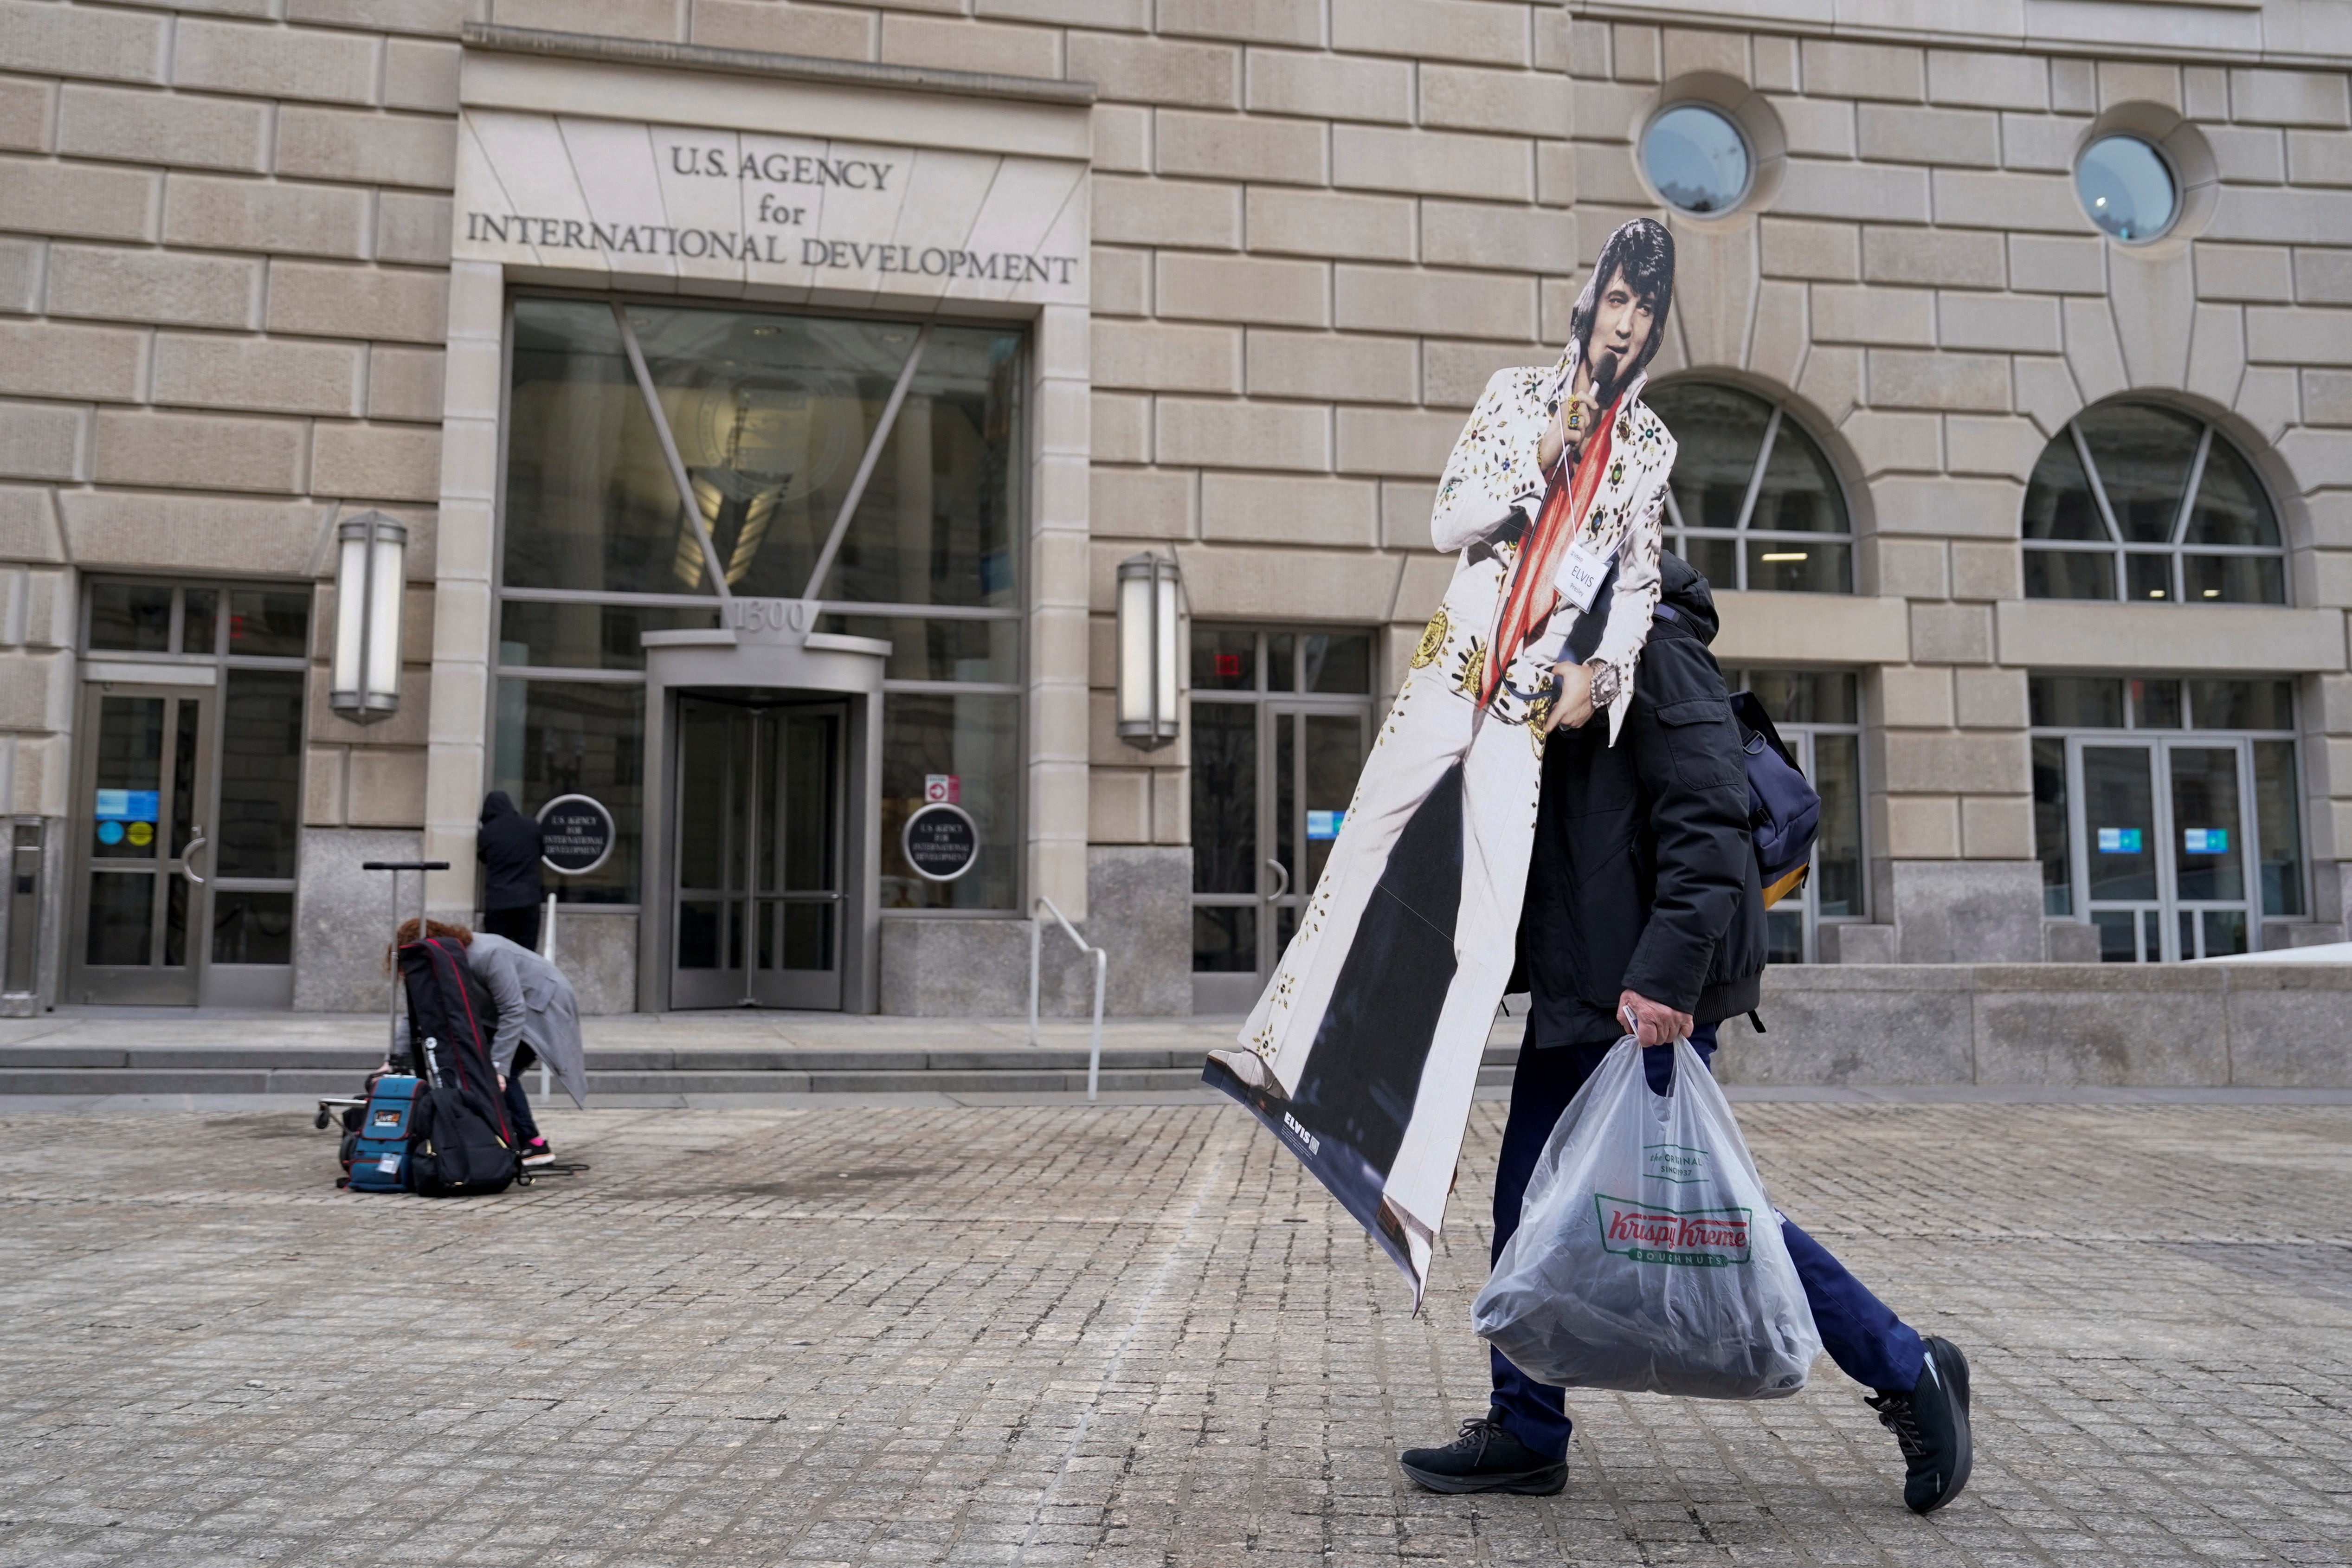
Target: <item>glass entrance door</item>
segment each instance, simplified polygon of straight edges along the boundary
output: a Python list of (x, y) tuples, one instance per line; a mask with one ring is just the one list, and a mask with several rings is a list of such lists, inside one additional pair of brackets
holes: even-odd
[(2081, 802), (2074, 881), (2086, 890), (2086, 913), (2100, 935), (2102, 959), (2108, 962), (2178, 961), (2247, 952), (2254, 919), (2248, 894), (2252, 879), (2242, 804), (2247, 795), (2248, 743), (2165, 741), (2126, 743), (2084, 740), (2071, 742), (2074, 797)]
[(1207, 1013), (1243, 1012), (1254, 1005), (1295, 931), (1339, 835), (1370, 742), (1370, 705), (1272, 700), (1258, 703), (1197, 703), (1194, 708), (1195, 1010)]
[(85, 697), (79, 778), (87, 782), (78, 810), (78, 847), (68, 995), (78, 1002), (194, 1005), (200, 998), (202, 936), (210, 926), (203, 870), (210, 846), (198, 810), (212, 795), (208, 720), (215, 691), (208, 675), (203, 689), (94, 685)]
[(2165, 795), (2170, 819), (2166, 846), (2171, 867), (2173, 916), (2167, 934), (2173, 940), (2173, 956), (2183, 960), (2246, 952), (2253, 922), (2248, 899), (2252, 845), (2242, 819), (2244, 745), (2165, 744)]
[(730, 1006), (835, 1009), (842, 1000), (844, 739), (847, 711), (842, 704), (766, 703), (749, 699), (686, 694), (677, 700), (671, 1005), (679, 1008)]
[(1271, 798), (1263, 806), (1274, 853), (1263, 867), (1266, 916), (1261, 920), (1260, 976), (1269, 976), (1297, 929), (1298, 920), (1322, 873), (1350, 801), (1369, 742), (1369, 715), (1268, 703), (1264, 710), (1271, 734), (1271, 763), (1263, 786)]

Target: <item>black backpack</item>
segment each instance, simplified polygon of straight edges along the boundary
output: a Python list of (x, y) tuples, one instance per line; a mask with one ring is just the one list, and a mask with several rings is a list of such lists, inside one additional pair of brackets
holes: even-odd
[(435, 937), (402, 945), (398, 961), (407, 1004), (411, 1055), (426, 1086), (419, 1094), (412, 1123), (408, 1180), (412, 1191), (436, 1197), (499, 1193), (517, 1180), (521, 1169), (489, 1055), (497, 1016), (487, 992), (467, 967), (462, 947), (452, 939)]
[(452, 1086), (423, 1090), (413, 1113), (407, 1175), (411, 1190), (426, 1196), (485, 1195), (500, 1192), (515, 1183), (521, 1172), (519, 1157), (502, 1130), (503, 1117), (499, 1101), (473, 1089)]

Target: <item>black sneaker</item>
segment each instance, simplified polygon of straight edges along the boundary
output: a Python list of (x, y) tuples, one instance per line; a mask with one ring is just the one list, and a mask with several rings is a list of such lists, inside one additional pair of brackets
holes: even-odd
[(1465, 1420), (1454, 1441), (1444, 1447), (1405, 1450), (1401, 1456), (1401, 1466), (1411, 1479), (1424, 1489), (1443, 1493), (1505, 1492), (1535, 1496), (1557, 1494), (1564, 1489), (1568, 1469), (1564, 1460), (1549, 1460), (1528, 1447), (1502, 1427), (1502, 1409), (1492, 1407), (1485, 1417)]
[(1969, 1411), (1969, 1373), (1967, 1361), (1956, 1346), (1938, 1336), (1926, 1339), (1922, 1373), (1916, 1387), (1909, 1392), (1886, 1392), (1864, 1401), (1877, 1410), (1880, 1422), (1895, 1434), (1906, 1461), (1906, 1504), (1915, 1512), (1925, 1516), (1949, 1502), (1965, 1488), (1972, 1470), (1972, 1441)]
[(530, 1141), (519, 1151), (520, 1163), (524, 1167), (540, 1167), (553, 1163), (554, 1156), (548, 1142), (543, 1137)]

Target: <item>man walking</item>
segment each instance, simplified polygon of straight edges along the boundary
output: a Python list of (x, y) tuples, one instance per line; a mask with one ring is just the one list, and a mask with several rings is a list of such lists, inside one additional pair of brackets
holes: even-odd
[[(1609, 747), (1599, 725), (1554, 732), (1544, 752), (1538, 825), (1518, 941), (1533, 998), (1500, 1152), (1495, 1198), (1495, 1255), (1516, 1230), (1532, 1169), (1568, 1103), (1634, 1019), (1652, 1089), (1664, 1093), (1671, 1081), (1673, 1040), (1688, 1037), (1703, 1059), (1712, 1059), (1717, 1021), (1755, 1007), (1765, 962), (1765, 916), (1751, 841), (1740, 737), (1717, 664), (1707, 648), (1718, 623), (1705, 578), (1670, 553), (1661, 563), (1661, 599), (1618, 746)], [(1896, 1436), (1906, 1463), (1906, 1504), (1923, 1515), (1946, 1504), (1964, 1488), (1972, 1464), (1967, 1361), (1949, 1342), (1916, 1333), (1811, 1237), (1783, 1219), (1783, 1234), (1828, 1352), (1849, 1376), (1878, 1392), (1868, 1401)], [(1433, 1491), (1551, 1494), (1565, 1487), (1570, 1426), (1561, 1389), (1540, 1384), (1491, 1351), (1493, 1390), (1488, 1415), (1465, 1423), (1453, 1444), (1403, 1453), (1405, 1473)]]

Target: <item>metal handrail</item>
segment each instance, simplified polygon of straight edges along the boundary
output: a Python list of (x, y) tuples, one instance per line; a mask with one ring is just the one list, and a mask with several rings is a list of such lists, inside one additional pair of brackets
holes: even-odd
[(1039, 1046), (1039, 1003), (1044, 920), (1035, 910), (1046, 910), (1079, 950), (1092, 958), (1094, 970), (1094, 994), (1092, 1035), (1088, 1065), (1087, 1099), (1090, 1103), (1097, 1100), (1102, 1037), (1102, 1023), (1108, 960), (1105, 951), (1086, 942), (1049, 898), (1041, 896), (1035, 900), (1031, 920), (1031, 963), (1029, 1002), (1029, 1042), (1033, 1048)]

